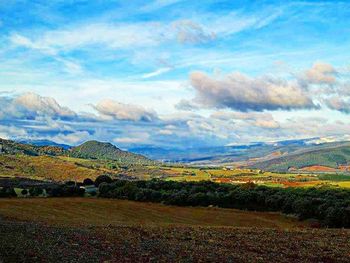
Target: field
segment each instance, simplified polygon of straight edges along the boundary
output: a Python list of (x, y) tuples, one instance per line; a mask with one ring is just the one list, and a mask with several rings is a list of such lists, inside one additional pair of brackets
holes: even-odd
[(134, 225), (169, 225), (173, 224), (188, 225), (216, 226), (257, 227), (286, 228), (290, 228), (306, 226), (306, 224), (299, 222), (295, 219), (275, 213), (254, 212), (250, 212), (232, 209), (206, 208), (195, 208), (168, 206), (160, 204), (136, 202), (124, 200), (115, 200), (91, 198), (48, 198), (22, 199), (9, 199), (1, 200), (0, 211), (0, 216), (13, 219), (20, 220), (40, 222), (47, 224), (61, 225), (66, 226), (91, 226)]
[(218, 168), (206, 167), (201, 168), (185, 166), (137, 165), (121, 165), (115, 161), (95, 160), (67, 157), (34, 156), (20, 155), (0, 155), (0, 177), (18, 177), (50, 181), (68, 181), (70, 180), (80, 182), (87, 178), (95, 179), (98, 175), (107, 174), (123, 179), (143, 179), (145, 180), (155, 178), (178, 181), (197, 181), (208, 180), (216, 182), (239, 184), (250, 182), (261, 185), (276, 187), (312, 187), (316, 186), (350, 187), (350, 176), (346, 173), (318, 172), (314, 170), (306, 172), (296, 171), (285, 173), (272, 172), (252, 169), (217, 167)]
[(63, 181), (68, 180), (74, 180), (81, 181), (87, 177), (96, 178), (100, 174), (104, 172), (100, 170), (84, 167), (76, 164), (56, 157), (44, 156), (10, 155), (0, 155), (0, 175), (8, 177), (22, 177), (41, 180)]
[(166, 180), (182, 181), (194, 181), (209, 180), (220, 183), (226, 183), (239, 184), (251, 182), (256, 184), (274, 187), (319, 187), (324, 186), (339, 187), (343, 187), (347, 188), (350, 187), (350, 175), (345, 174), (331, 173), (278, 173), (253, 169), (231, 168), (207, 168), (169, 167), (163, 170), (166, 176), (164, 176)]
[(48, 262), (104, 262), (191, 262), (195, 261), (256, 262), (348, 262), (350, 258), (350, 232), (346, 230), (330, 230), (310, 229), (305, 225), (277, 214), (265, 213), (254, 213), (242, 211), (208, 208), (190, 208), (168, 207), (162, 205), (124, 201), (81, 198), (61, 199), (41, 199), (3, 199), (0, 204), (0, 259), (4, 262)]

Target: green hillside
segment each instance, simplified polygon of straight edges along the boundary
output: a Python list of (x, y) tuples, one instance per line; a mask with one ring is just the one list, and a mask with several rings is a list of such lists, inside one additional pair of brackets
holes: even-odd
[(89, 159), (108, 160), (119, 161), (117, 162), (128, 164), (153, 164), (154, 162), (141, 155), (128, 152), (120, 149), (110, 143), (101, 142), (95, 141), (87, 141), (79, 146), (75, 147), (69, 150), (68, 154), (72, 157)]
[(141, 155), (128, 152), (124, 151), (109, 143), (100, 142), (96, 141), (89, 141), (84, 143), (79, 146), (66, 150), (60, 147), (56, 146), (37, 146), (29, 144), (20, 143), (10, 140), (0, 139), (0, 154), (12, 155), (16, 155), (20, 154), (22, 155), (37, 156), (68, 156), (72, 157), (88, 159), (107, 160), (116, 161), (122, 164), (153, 164), (155, 162)]
[(307, 151), (308, 152), (301, 152), (293, 153), (270, 160), (266, 161), (259, 162), (252, 165), (251, 164), (251, 168), (254, 168), (272, 171), (287, 171), (290, 167), (299, 168), (310, 166), (318, 165), (336, 168), (340, 165), (345, 165), (350, 164), (350, 145), (342, 145), (344, 146), (339, 146)]
[(12, 155), (17, 154), (21, 154), (33, 156), (48, 155), (54, 156), (63, 155), (65, 154), (65, 150), (63, 148), (55, 146), (37, 146), (29, 144), (18, 143), (14, 141), (2, 139), (0, 137), (0, 154), (7, 154)]

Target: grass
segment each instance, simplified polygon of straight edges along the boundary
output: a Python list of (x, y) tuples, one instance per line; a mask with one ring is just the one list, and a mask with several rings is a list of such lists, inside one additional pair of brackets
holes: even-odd
[(176, 167), (132, 165), (119, 165), (110, 161), (96, 160), (91, 160), (68, 157), (35, 156), (15, 155), (0, 155), (0, 176), (13, 177), (22, 177), (39, 180), (64, 181), (72, 180), (80, 182), (87, 178), (95, 179), (98, 175), (107, 174), (122, 176), (122, 178), (132, 177), (147, 180), (154, 178), (160, 178), (164, 180), (185, 181), (198, 181), (209, 180), (217, 182), (230, 183), (244, 183), (251, 182), (258, 184), (274, 187), (305, 187), (326, 185), (350, 188), (350, 176), (339, 174), (276, 173), (251, 169), (237, 169), (211, 168), (203, 169), (183, 166)]
[(167, 206), (160, 204), (136, 202), (124, 200), (116, 200), (89, 198), (19, 198), (17, 199), (5, 199), (1, 200), (0, 211), (0, 216), (19, 220), (39, 222), (58, 225), (69, 226), (96, 226), (119, 225), (183, 225), (241, 227), (296, 228), (294, 227), (306, 226), (306, 224), (289, 217), (277, 213), (244, 211), (231, 209), (213, 208), (200, 208)]
[(59, 159), (59, 158), (47, 156), (32, 156), (20, 155), (14, 156), (4, 155), (0, 155), (0, 173), (2, 176), (15, 177), (24, 177), (33, 179), (46, 180), (60, 181), (73, 180), (81, 181), (88, 177), (93, 179), (104, 172), (95, 169), (91, 169), (79, 166), (71, 162)]

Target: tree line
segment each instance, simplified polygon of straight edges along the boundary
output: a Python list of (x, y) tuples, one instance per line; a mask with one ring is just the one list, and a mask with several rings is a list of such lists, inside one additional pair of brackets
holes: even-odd
[[(24, 188), (22, 194), (27, 194), (31, 196), (41, 196), (44, 190), (47, 197), (65, 197), (84, 196), (85, 190), (82, 186), (93, 185), (98, 186), (98, 191), (92, 194), (104, 198), (114, 198), (138, 201), (163, 203), (167, 205), (188, 206), (215, 206), (225, 208), (233, 208), (245, 210), (260, 211), (272, 211), (295, 215), (301, 220), (311, 219), (323, 226), (332, 227), (350, 227), (350, 190), (339, 188), (324, 187), (316, 188), (276, 188), (256, 185), (252, 183), (248, 183), (240, 185), (225, 184), (208, 181), (196, 182), (181, 182), (158, 180), (159, 179), (133, 181), (114, 179), (106, 175), (102, 175), (93, 180), (86, 178), (82, 183), (68, 182), (48, 188), (32, 187), (28, 191)], [(7, 187), (0, 188), (0, 197), (13, 197), (17, 196), (13, 188)]]
[(157, 180), (141, 181), (132, 181), (114, 180), (108, 179), (108, 182), (99, 182), (99, 197), (114, 198), (148, 202), (154, 202), (163, 203), (167, 205), (188, 206), (216, 206), (226, 208), (233, 208), (246, 210), (263, 211), (275, 211), (298, 216), (300, 220), (313, 219), (324, 226), (333, 227), (350, 227), (350, 191), (345, 189), (324, 187), (325, 188), (275, 188), (263, 186), (259, 186), (252, 183), (241, 185), (221, 184), (208, 181), (198, 182), (181, 182)]

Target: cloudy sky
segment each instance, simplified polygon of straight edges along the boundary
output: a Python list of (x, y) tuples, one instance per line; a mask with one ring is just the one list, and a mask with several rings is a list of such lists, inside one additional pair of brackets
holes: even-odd
[(350, 138), (350, 1), (190, 1), (172, 0), (134, 1), (98, 0), (0, 0), (0, 137), (15, 139), (48, 139), (60, 143), (75, 145), (90, 139), (109, 141), (125, 149), (137, 145), (153, 145), (163, 147), (194, 147), (243, 144), (253, 142), (320, 137), (329, 140)]

